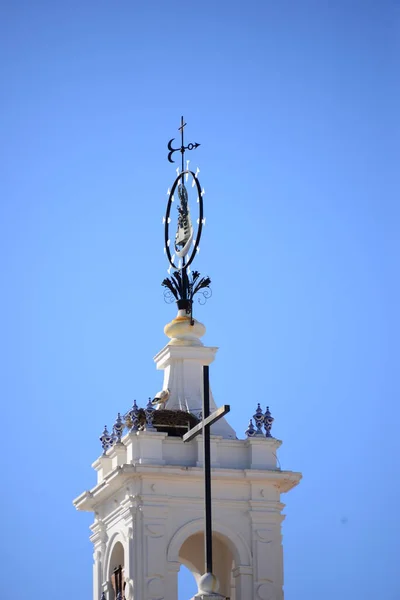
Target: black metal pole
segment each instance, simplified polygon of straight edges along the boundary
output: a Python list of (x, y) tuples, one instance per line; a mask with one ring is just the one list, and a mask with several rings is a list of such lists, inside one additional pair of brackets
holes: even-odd
[[(181, 148), (182, 172), (183, 174), (184, 168), (184, 119), (182, 115), (181, 120)], [(184, 183), (184, 179), (182, 177), (182, 183)]]
[[(210, 435), (210, 425), (203, 427), (203, 452), (204, 474), (205, 496), (205, 573), (212, 573), (213, 564), (212, 557), (212, 527), (211, 492), (211, 458)], [(202, 408), (203, 412), (203, 420), (209, 416), (210, 412), (209, 385), (209, 366), (203, 366), (203, 404)]]

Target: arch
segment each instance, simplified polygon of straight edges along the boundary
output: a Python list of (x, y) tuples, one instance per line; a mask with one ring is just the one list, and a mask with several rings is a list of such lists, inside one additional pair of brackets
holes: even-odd
[[(213, 537), (214, 558), (213, 563), (213, 573), (217, 578), (219, 582), (219, 590), (223, 597), (232, 597), (232, 573), (235, 563), (234, 558), (229, 541), (225, 536), (214, 532)], [(181, 563), (189, 568), (197, 584), (204, 571), (204, 531), (200, 531), (188, 537), (182, 545), (179, 554), (179, 559)]]
[(178, 578), (177, 582), (178, 596), (179, 599), (179, 594), (183, 595), (182, 594), (183, 589), (185, 589), (185, 598), (193, 597), (197, 594), (198, 590), (198, 582), (190, 568), (183, 563), (182, 563), (177, 576)]
[(102, 572), (103, 581), (107, 581), (110, 577), (111, 561), (113, 554), (114, 549), (117, 543), (120, 543), (122, 547), (124, 556), (124, 558), (127, 554), (126, 542), (121, 532), (115, 532), (110, 538), (108, 542), (105, 554), (103, 565), (103, 574)]
[(107, 574), (107, 578), (110, 579), (115, 569), (121, 566), (123, 569), (125, 566), (125, 553), (123, 545), (120, 541), (116, 541), (110, 554), (110, 558), (109, 567)]
[[(235, 532), (225, 525), (216, 521), (213, 525), (213, 534), (222, 536), (226, 541), (235, 561), (236, 566), (251, 566), (251, 552), (247, 543), (240, 534)], [(179, 562), (179, 553), (183, 544), (188, 538), (197, 533), (204, 531), (204, 519), (200, 518), (188, 522), (179, 528), (172, 537), (168, 545), (167, 554), (167, 558), (168, 562)]]

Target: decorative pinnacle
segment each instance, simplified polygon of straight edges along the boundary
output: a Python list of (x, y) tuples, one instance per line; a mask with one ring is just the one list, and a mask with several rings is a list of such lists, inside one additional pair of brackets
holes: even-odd
[(247, 437), (254, 437), (254, 436), (256, 433), (256, 431), (254, 427), (252, 419), (251, 420), (250, 418), (248, 427), (245, 432), (245, 433)]
[[(250, 419), (248, 427), (245, 432), (247, 437), (262, 436), (268, 438), (272, 438), (271, 431), (272, 425), (274, 421), (268, 406), (267, 406), (264, 414), (261, 408), (260, 403), (258, 403), (257, 408), (254, 415), (252, 420)], [(265, 436), (262, 430), (263, 425), (265, 430)], [(254, 420), (255, 426), (253, 425), (253, 418)]]
[(124, 424), (121, 417), (120, 413), (119, 412), (117, 418), (113, 427), (113, 436), (114, 440), (117, 444), (121, 444), (121, 440), (124, 428)]
[(172, 143), (175, 139), (174, 137), (169, 141), (168, 146), (169, 151), (168, 158), (169, 162), (174, 163), (175, 161), (171, 159), (174, 152), (180, 151), (182, 156), (182, 173), (184, 170), (184, 156), (185, 150), (190, 150), (195, 149), (201, 144), (197, 143), (189, 143), (186, 147), (184, 144), (184, 128), (186, 124), (182, 115), (181, 120), (181, 125), (178, 130), (181, 132), (181, 148), (173, 148)]
[(267, 405), (266, 410), (266, 411), (264, 415), (264, 426), (266, 433), (266, 437), (272, 437), (271, 432), (272, 425), (274, 421), (274, 419), (271, 414), (268, 406)]
[(148, 401), (148, 402), (145, 409), (146, 427), (146, 431), (156, 431), (155, 427), (153, 425), (154, 414), (155, 410), (152, 404), (152, 400), (149, 396)]
[(124, 416), (126, 425), (131, 432), (137, 431), (138, 430), (139, 420), (139, 408), (135, 399), (132, 406), (131, 410), (126, 413), (125, 418)]
[(108, 432), (107, 427), (105, 424), (104, 430), (102, 434), (99, 439), (102, 445), (103, 451), (103, 455), (106, 455), (108, 449), (110, 449), (113, 445), (113, 436)]
[(259, 435), (263, 436), (262, 427), (262, 426), (264, 422), (264, 415), (259, 403), (258, 402), (257, 408), (254, 415), (253, 414), (254, 421), (256, 425), (256, 431), (255, 435)]
[[(199, 168), (195, 173), (189, 169), (189, 160), (185, 171), (185, 160), (184, 155), (185, 151), (197, 148), (199, 143), (191, 143), (185, 146), (184, 137), (184, 129), (186, 124), (182, 115), (179, 130), (181, 134), (181, 148), (175, 148), (171, 145), (175, 138), (171, 139), (168, 144), (168, 161), (173, 162), (172, 156), (174, 152), (181, 151), (182, 165), (181, 172), (177, 167), (177, 176), (172, 186), (168, 191), (168, 198), (165, 216), (163, 220), (164, 225), (164, 250), (169, 263), (168, 275), (173, 268), (174, 272), (170, 277), (163, 280), (162, 285), (166, 288), (164, 296), (167, 302), (177, 300), (178, 310), (186, 310), (186, 314), (190, 315), (191, 322), (194, 326), (193, 313), (193, 296), (202, 289), (200, 303), (202, 303), (212, 294), (209, 288), (210, 280), (207, 276), (200, 278), (200, 273), (195, 270), (192, 274), (189, 268), (198, 253), (202, 230), (205, 223), (203, 211), (203, 199), (204, 191), (201, 187), (198, 177)], [(198, 208), (197, 231), (192, 221), (189, 193), (184, 182), (192, 178), (192, 188), (196, 187)], [(171, 209), (175, 193), (177, 193), (179, 200), (177, 220), (177, 228), (174, 241), (170, 238)]]

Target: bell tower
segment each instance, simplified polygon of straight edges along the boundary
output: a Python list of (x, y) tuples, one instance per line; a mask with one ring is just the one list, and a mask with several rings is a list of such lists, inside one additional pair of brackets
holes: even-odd
[[(190, 269), (196, 257), (204, 223), (203, 204), (204, 190), (199, 183), (199, 170), (191, 171), (184, 152), (196, 149), (199, 143), (184, 143), (184, 119), (180, 125), (181, 145), (174, 149), (172, 139), (168, 145), (170, 163), (176, 151), (181, 153), (181, 167), (168, 195), (165, 219), (165, 253), (169, 262), (168, 277), (162, 281), (165, 299), (177, 303), (177, 316), (163, 328), (169, 341), (154, 358), (157, 369), (164, 372), (162, 389), (140, 407), (135, 400), (131, 409), (119, 412), (110, 432), (106, 426), (101, 436), (102, 454), (93, 464), (97, 477), (97, 484), (74, 500), (75, 508), (94, 513), (91, 540), (94, 546), (93, 585), (93, 600), (178, 600), (178, 573), (182, 563), (192, 571), (199, 590), (192, 600), (283, 600), (283, 560), (281, 526), (283, 520), (281, 494), (291, 490), (301, 479), (301, 473), (280, 470), (276, 453), (281, 443), (271, 432), (274, 420), (269, 409), (258, 405), (242, 439), (238, 437), (225, 417), (231, 407), (224, 405), (217, 409), (208, 380), (208, 371), (216, 356), (217, 348), (203, 345), (204, 325), (193, 317), (194, 298), (203, 302), (211, 295), (210, 278)], [(175, 218), (176, 233), (169, 235)]]

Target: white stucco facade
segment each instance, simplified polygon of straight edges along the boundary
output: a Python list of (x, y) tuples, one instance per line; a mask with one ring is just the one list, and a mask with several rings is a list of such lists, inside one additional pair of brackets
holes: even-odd
[[(186, 565), (198, 580), (203, 573), (204, 557), (204, 491), (201, 436), (188, 443), (164, 433), (143, 430), (129, 432), (92, 465), (97, 472), (97, 484), (74, 500), (75, 508), (95, 513), (91, 539), (94, 545), (93, 600), (100, 600), (103, 591), (107, 600), (114, 600), (114, 591), (110, 582), (114, 568), (122, 564), (126, 600), (178, 600), (177, 576), (181, 564)], [(276, 455), (281, 442), (275, 438), (260, 436), (239, 440), (226, 420), (222, 419), (213, 426), (211, 439), (214, 572), (220, 582), (219, 597), (235, 600), (283, 600), (283, 563), (281, 525), (283, 519), (281, 494), (288, 491), (299, 482), (301, 474), (279, 469)], [(165, 328), (171, 342), (155, 357), (156, 367), (164, 370), (164, 389), (169, 389), (168, 410), (182, 410), (184, 401), (187, 408), (195, 414), (201, 406), (202, 365), (212, 363), (217, 349), (203, 346), (199, 338), (205, 328), (196, 323), (196, 337), (182, 315)], [(212, 399), (211, 409), (216, 407)], [(247, 415), (243, 415), (244, 425)]]

